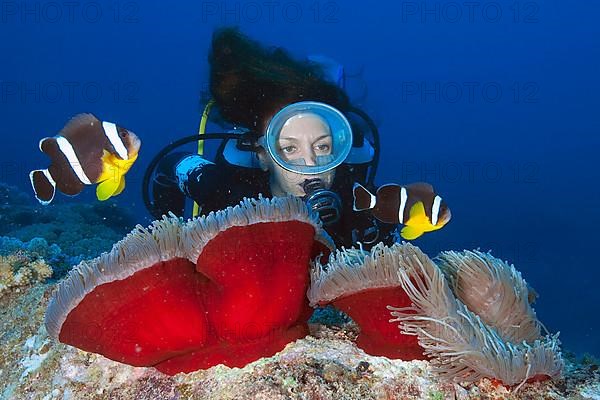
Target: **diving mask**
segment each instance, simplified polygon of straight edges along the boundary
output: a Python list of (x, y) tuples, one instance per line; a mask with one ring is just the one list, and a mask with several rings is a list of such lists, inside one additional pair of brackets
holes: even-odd
[(308, 101), (291, 104), (279, 111), (271, 120), (264, 136), (260, 138), (258, 143), (265, 148), (275, 162), (284, 169), (294, 173), (314, 175), (329, 171), (340, 165), (347, 158), (352, 146), (352, 131), (349, 123), (345, 116), (335, 108), (323, 103)]

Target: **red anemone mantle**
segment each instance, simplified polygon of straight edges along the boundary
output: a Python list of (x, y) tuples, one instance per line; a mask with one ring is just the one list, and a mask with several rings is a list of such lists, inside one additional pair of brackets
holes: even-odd
[(396, 325), (390, 323), (390, 314), (387, 306), (410, 307), (411, 300), (403, 289), (397, 274), (398, 260), (390, 256), (382, 243), (373, 248), (370, 253), (357, 249), (338, 251), (330, 257), (329, 263), (324, 266), (319, 265), (312, 272), (312, 282), (308, 295), (311, 306), (330, 304), (345, 313), (355, 321), (361, 329), (356, 344), (368, 354), (403, 360), (426, 359), (423, 348), (419, 345), (417, 336), (404, 334)]
[(140, 226), (113, 247), (111, 252), (77, 266), (59, 286), (50, 303), (46, 316), (46, 326), (49, 333), (62, 342), (134, 366), (153, 366), (164, 373), (173, 374), (207, 368), (218, 364), (239, 367), (264, 356), (271, 356), (290, 342), (308, 334), (307, 322), (311, 312), (306, 296), (309, 282), (309, 263), (312, 258), (332, 247), (330, 240), (299, 198), (274, 199), (245, 200), (239, 206), (184, 223), (174, 216), (154, 222), (147, 230)]

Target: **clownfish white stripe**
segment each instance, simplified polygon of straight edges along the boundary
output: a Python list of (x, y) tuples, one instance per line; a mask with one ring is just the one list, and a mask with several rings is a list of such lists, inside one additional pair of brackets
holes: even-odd
[(43, 169), (45, 170), (41, 170), (42, 172), (46, 177), (50, 183), (53, 187), (56, 187), (56, 183), (52, 177), (48, 169)]
[[(378, 198), (363, 186), (356, 181), (353, 186), (353, 211), (361, 211), (369, 209), (373, 209), (375, 206)], [(369, 203), (368, 208), (362, 200), (362, 198), (365, 194), (369, 196)], [(357, 198), (357, 193), (360, 193), (361, 199), (360, 201)], [(361, 203), (360, 208), (357, 208), (357, 202)]]
[(436, 195), (432, 206), (432, 220), (431, 218), (432, 225), (436, 225), (438, 221), (440, 208), (442, 199), (439, 195)]
[(408, 196), (407, 191), (405, 187), (401, 187), (400, 197), (400, 205), (398, 213), (400, 223), (404, 223), (403, 218), (404, 220), (404, 212), (406, 205)]
[(84, 171), (80, 163), (72, 146), (67, 139), (62, 136), (56, 136), (56, 140), (60, 150), (66, 157), (71, 167), (79, 179), (82, 183), (90, 185), (91, 183)]
[[(54, 197), (56, 185), (56, 183), (52, 177), (48, 169), (42, 170), (34, 170), (29, 173), (30, 182), (34, 191), (34, 194), (37, 200), (43, 205), (50, 204)], [(43, 200), (38, 196), (38, 192), (36, 190), (36, 186), (34, 182), (34, 174), (37, 172), (42, 172), (47, 179), (50, 184), (54, 189), (53, 189), (51, 198), (48, 200)]]
[(109, 140), (115, 149), (118, 155), (124, 160), (128, 160), (128, 153), (126, 148), (119, 136), (116, 125), (114, 123), (103, 121), (102, 124), (106, 135)]
[(367, 190), (365, 189), (370, 196), (370, 200), (369, 209), (371, 209), (375, 207), (376, 203), (376, 196)]

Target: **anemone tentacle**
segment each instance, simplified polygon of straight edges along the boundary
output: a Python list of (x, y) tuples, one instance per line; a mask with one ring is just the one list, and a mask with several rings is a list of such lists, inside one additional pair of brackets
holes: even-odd
[(469, 250), (461, 252), (450, 251), (442, 252), (437, 258), (438, 264), (446, 276), (455, 295), (469, 310), (477, 314), (483, 322), (493, 327), (503, 339), (514, 343), (527, 342), (533, 342), (541, 337), (541, 325), (530, 303), (531, 290), (515, 267), (487, 253)]
[(559, 348), (558, 334), (537, 339), (530, 343), (524, 342), (512, 342), (505, 339), (492, 327), (484, 322), (454, 295), (442, 271), (425, 255), (416, 247), (409, 244), (396, 244), (389, 249), (397, 254), (400, 261), (397, 272), (404, 289), (414, 304), (409, 308), (388, 307), (394, 317), (390, 322), (399, 322), (399, 327), (404, 333), (417, 336), (437, 373), (444, 377), (455, 381), (474, 382), (483, 377), (495, 378), (508, 385), (519, 385), (531, 378), (538, 376), (558, 377), (564, 367)]

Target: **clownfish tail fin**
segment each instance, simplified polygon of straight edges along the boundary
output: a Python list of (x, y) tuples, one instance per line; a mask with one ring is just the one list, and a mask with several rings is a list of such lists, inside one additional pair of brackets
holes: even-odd
[(53, 199), (55, 195), (56, 189), (56, 183), (47, 168), (43, 170), (34, 170), (30, 172), (29, 176), (32, 187), (36, 198), (42, 205), (46, 205), (50, 203)]
[(353, 188), (353, 211), (362, 211), (374, 208), (376, 203), (376, 196), (359, 183), (355, 182)]

